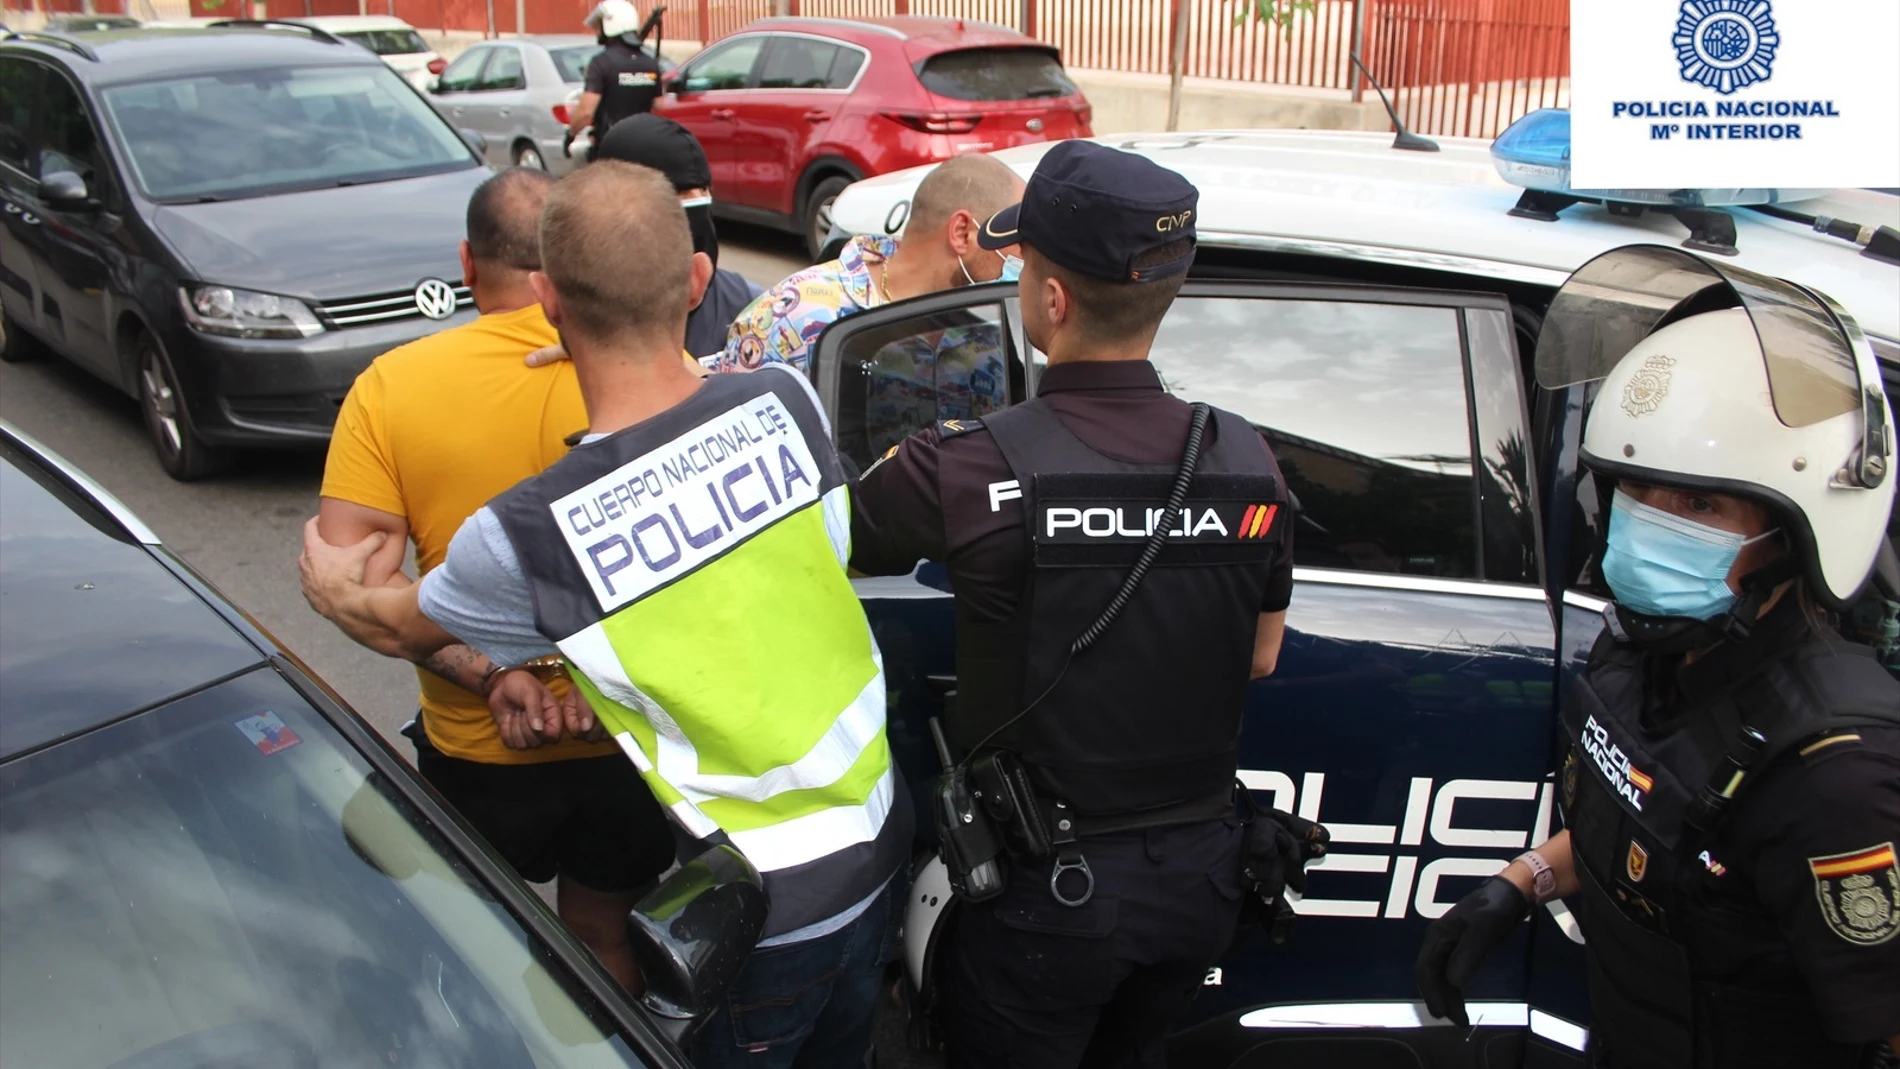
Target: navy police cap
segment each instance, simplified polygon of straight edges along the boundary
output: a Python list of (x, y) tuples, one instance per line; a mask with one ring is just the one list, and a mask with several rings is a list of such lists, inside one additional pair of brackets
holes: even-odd
[[(995, 250), (1019, 243), (1029, 245), (1055, 263), (1083, 275), (1116, 282), (1145, 282), (1183, 274), (1192, 262), (1198, 190), (1182, 176), (1141, 156), (1078, 139), (1059, 142), (1043, 156), (1027, 183), (1021, 203), (1001, 210), (986, 222), (978, 239), (983, 248)], [(1164, 263), (1136, 267), (1136, 261), (1151, 251), (1186, 239), (1190, 244), (1185, 254)]]

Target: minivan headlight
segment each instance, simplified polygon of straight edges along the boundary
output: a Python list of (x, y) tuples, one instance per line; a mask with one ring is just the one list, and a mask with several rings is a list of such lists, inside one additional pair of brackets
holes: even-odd
[(210, 334), (248, 338), (299, 338), (321, 333), (325, 328), (308, 306), (298, 299), (216, 285), (181, 287), (180, 294), (186, 320), (196, 330)]

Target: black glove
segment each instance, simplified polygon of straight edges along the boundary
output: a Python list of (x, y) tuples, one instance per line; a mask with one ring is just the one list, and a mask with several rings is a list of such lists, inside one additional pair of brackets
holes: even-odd
[(1470, 1026), (1462, 991), (1486, 956), (1531, 911), (1528, 899), (1512, 882), (1500, 876), (1492, 878), (1462, 899), (1429, 927), (1415, 966), (1415, 978), (1428, 1012), (1435, 1017), (1448, 1018), (1460, 1027)]
[(1250, 906), (1264, 907), (1262, 913), (1253, 915), (1264, 923), (1274, 944), (1283, 943), (1294, 914), (1284, 895), (1288, 889), (1304, 895), (1307, 885), (1305, 864), (1325, 854), (1331, 836), (1324, 826), (1280, 810), (1270, 810), (1255, 817), (1248, 827), (1243, 879)]

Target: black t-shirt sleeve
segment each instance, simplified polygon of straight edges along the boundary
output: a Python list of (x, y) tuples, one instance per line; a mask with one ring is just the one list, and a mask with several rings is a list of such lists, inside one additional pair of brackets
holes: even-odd
[(1812, 745), (1766, 775), (1731, 825), (1751, 859), (1753, 889), (1792, 948), (1792, 955), (1830, 1038), (1844, 1043), (1874, 1042), (1900, 1033), (1900, 871), (1894, 856), (1900, 845), (1900, 729), (1860, 729), (1860, 737)]
[(584, 92), (603, 95), (614, 81), (611, 58), (604, 49), (591, 59), (585, 71), (583, 82)]
[(900, 442), (864, 472), (853, 485), (851, 567), (864, 575), (900, 575), (909, 573), (920, 559), (945, 560), (946, 551), (939, 479), (940, 445), (937, 428), (931, 427)]
[(1272, 575), (1267, 586), (1260, 611), (1264, 613), (1276, 613), (1287, 610), (1292, 596), (1293, 578), (1294, 531), (1297, 525), (1291, 495), (1277, 461), (1277, 457), (1273, 457), (1270, 443), (1266, 443), (1274, 468), (1274, 475), (1280, 483), (1286, 515), (1275, 522), (1280, 523), (1282, 533)]

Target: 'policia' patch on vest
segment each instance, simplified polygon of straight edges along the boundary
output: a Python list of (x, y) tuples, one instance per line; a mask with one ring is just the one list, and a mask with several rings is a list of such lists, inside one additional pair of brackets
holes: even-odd
[(1817, 896), (1824, 921), (1835, 934), (1851, 943), (1870, 946), (1885, 943), (1900, 932), (1900, 868), (1892, 841), (1862, 850), (1808, 859), (1815, 880)]
[(1620, 747), (1610, 741), (1608, 730), (1592, 715), (1585, 723), (1581, 739), (1582, 746), (1610, 787), (1637, 811), (1642, 811), (1644, 799), (1653, 787), (1652, 778), (1632, 765)]
[(549, 507), (604, 612), (618, 608), (698, 568), (819, 497), (817, 465), (801, 433), (769, 395), (732, 408), (555, 501)]
[(1096, 566), (1132, 558), (1154, 533), (1166, 532), (1161, 564), (1224, 564), (1266, 559), (1281, 541), (1290, 512), (1282, 502), (1278, 481), (1267, 475), (1220, 475), (1195, 477), (1184, 506), (1171, 511), (1164, 507), (1174, 480), (1172, 475), (1137, 473), (1036, 474), (1033, 539), (1036, 564), (1047, 566)]

